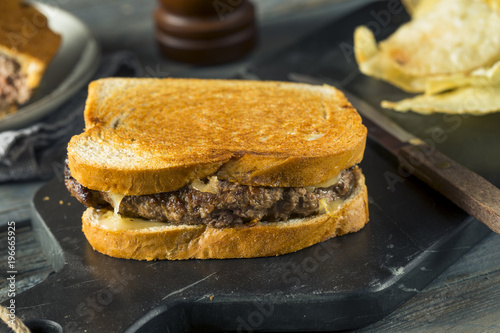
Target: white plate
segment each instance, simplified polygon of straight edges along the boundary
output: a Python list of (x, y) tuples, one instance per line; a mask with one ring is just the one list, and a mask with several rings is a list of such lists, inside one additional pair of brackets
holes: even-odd
[(78, 19), (72, 15), (58, 8), (39, 3), (33, 5), (48, 18), (50, 28), (62, 36), (61, 44), (55, 57), (51, 62), (45, 73), (39, 86), (34, 92), (29, 102), (20, 107), (17, 112), (0, 119), (0, 131), (19, 128), (34, 122), (53, 111), (81, 88), (88, 83), (95, 73), (99, 63), (99, 46), (87, 27)]

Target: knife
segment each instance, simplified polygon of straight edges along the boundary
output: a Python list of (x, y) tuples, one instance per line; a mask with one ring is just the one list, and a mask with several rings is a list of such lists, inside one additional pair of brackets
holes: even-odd
[(406, 131), (360, 98), (344, 90), (333, 80), (325, 79), (297, 73), (288, 73), (288, 79), (292, 81), (317, 85), (327, 84), (342, 90), (346, 97), (362, 116), (364, 125), (367, 127), (369, 136), (388, 150), (397, 156), (400, 164), (399, 175), (394, 175), (395, 179), (406, 177), (412, 174), (452, 201), (458, 206), (497, 233), (500, 234), (500, 190), (495, 186), (482, 177), (438, 151), (433, 143), (426, 142)]

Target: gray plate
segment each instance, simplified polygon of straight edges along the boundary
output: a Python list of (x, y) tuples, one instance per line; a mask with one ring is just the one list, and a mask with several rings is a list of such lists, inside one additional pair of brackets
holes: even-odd
[(88, 82), (96, 71), (99, 61), (99, 48), (96, 41), (86, 26), (78, 19), (72, 15), (58, 8), (35, 2), (35, 7), (43, 13), (48, 19), (50, 28), (62, 36), (62, 42), (57, 54), (47, 69), (39, 87), (35, 91), (29, 102), (21, 107), (17, 112), (4, 118), (0, 119), (0, 131), (20, 128), (36, 121), (54, 110)]

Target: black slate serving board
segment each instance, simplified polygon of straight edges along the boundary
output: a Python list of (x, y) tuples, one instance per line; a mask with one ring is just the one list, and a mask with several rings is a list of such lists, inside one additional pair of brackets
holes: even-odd
[[(81, 232), (81, 215), (84, 209), (66, 190), (61, 179), (56, 179), (41, 188), (33, 200), (33, 225), (56, 272), (39, 285), (18, 295), (15, 300), (21, 317), (36, 325), (66, 332), (145, 332), (224, 331), (309, 331), (342, 330), (365, 326), (384, 317), (423, 288), (470, 248), (491, 232), (440, 195), (410, 176), (391, 188), (386, 179), (387, 173), (398, 174), (398, 165), (395, 158), (369, 140), (362, 165), (369, 191), (370, 222), (362, 231), (327, 241), (295, 253), (278, 257), (249, 259), (140, 262), (107, 257), (92, 250)], [(349, 83), (348, 87), (371, 103), (391, 88), (352, 72), (356, 67), (337, 49), (342, 41), (350, 42), (354, 26), (375, 20), (372, 13), (387, 9), (388, 3), (383, 2), (373, 4), (327, 27), (283, 53), (252, 68), (252, 72), (264, 79), (285, 79), (288, 72), (320, 75)], [(425, 126), (434, 123), (428, 118), (411, 123), (416, 115), (393, 115), (405, 124), (425, 133)], [(402, 12), (391, 16), (390, 23), (381, 28), (380, 37), (388, 33), (408, 17)], [(492, 157), (483, 171), (498, 165), (496, 157)], [(498, 182), (498, 176), (484, 171), (482, 175)], [(469, 118), (461, 121), (467, 132)]]
[(277, 257), (252, 259), (139, 262), (108, 257), (92, 250), (81, 233), (81, 205), (68, 194), (61, 180), (54, 180), (42, 188), (34, 198), (34, 228), (57, 271), (45, 281), (17, 296), (16, 303), (25, 319), (42, 319), (57, 322), (68, 332), (161, 332), (242, 330), (247, 331), (295, 331), (338, 330), (360, 327), (381, 319), (420, 290), (477, 242), (488, 234), (489, 230), (417, 180), (410, 178), (394, 192), (389, 191), (383, 175), (386, 171), (396, 172), (396, 161), (370, 141), (362, 164), (370, 191), (370, 222), (361, 232), (327, 241), (296, 253)]

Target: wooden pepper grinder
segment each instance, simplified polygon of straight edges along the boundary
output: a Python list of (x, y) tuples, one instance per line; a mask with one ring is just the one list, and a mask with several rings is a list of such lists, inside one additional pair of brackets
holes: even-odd
[(226, 63), (241, 58), (253, 48), (256, 42), (256, 28), (254, 7), (248, 0), (159, 0), (159, 4), (154, 14), (155, 28), (155, 36), (161, 51), (165, 56), (177, 61), (205, 65)]

